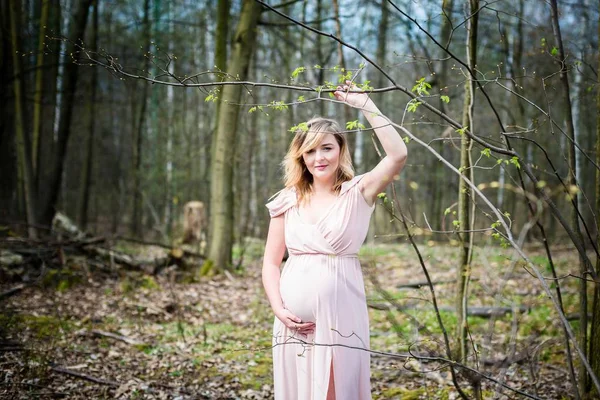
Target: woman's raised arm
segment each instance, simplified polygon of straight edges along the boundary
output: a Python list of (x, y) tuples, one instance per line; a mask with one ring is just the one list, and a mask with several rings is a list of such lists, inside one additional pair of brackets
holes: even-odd
[(375, 132), (385, 152), (385, 157), (370, 171), (366, 174), (359, 184), (363, 195), (369, 204), (374, 204), (377, 194), (384, 190), (385, 188), (402, 169), (404, 167), (407, 157), (407, 148), (403, 140), (397, 131), (387, 118), (382, 114), (375, 104), (366, 93), (358, 93), (352, 91), (356, 87), (348, 81), (346, 85), (338, 87), (338, 90), (334, 94), (337, 99), (344, 102), (353, 107), (361, 109), (366, 118)]

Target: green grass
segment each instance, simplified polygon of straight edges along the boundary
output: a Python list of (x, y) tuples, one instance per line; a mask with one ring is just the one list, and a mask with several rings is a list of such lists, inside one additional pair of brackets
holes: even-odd
[(11, 329), (32, 331), (34, 337), (38, 339), (61, 339), (65, 333), (71, 332), (77, 328), (72, 322), (66, 320), (62, 320), (53, 316), (45, 315), (40, 316), (30, 315), (14, 315), (10, 316), (4, 315), (0, 315), (0, 324)]

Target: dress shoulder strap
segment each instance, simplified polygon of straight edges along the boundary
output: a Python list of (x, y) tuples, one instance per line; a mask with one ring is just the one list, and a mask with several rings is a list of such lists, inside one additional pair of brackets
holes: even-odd
[(297, 204), (297, 197), (295, 189), (290, 188), (285, 188), (279, 192), (273, 197), (271, 201), (266, 204), (271, 218), (278, 216), (282, 214), (286, 211)]
[(365, 175), (366, 174), (362, 174), (357, 176), (356, 176), (350, 180), (343, 183), (340, 191), (340, 195), (344, 194), (352, 188), (356, 186)]

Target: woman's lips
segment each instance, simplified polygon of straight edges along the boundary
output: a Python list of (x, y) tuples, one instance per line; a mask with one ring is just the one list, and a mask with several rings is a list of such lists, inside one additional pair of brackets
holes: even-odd
[(326, 165), (322, 165), (324, 166), (317, 166), (314, 168), (321, 171), (323, 170), (328, 166)]

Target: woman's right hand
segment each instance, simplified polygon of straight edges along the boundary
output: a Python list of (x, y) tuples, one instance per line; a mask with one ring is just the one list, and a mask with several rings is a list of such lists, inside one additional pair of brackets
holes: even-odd
[(314, 332), (315, 324), (314, 322), (304, 322), (298, 317), (285, 308), (280, 309), (275, 311), (276, 316), (287, 328), (305, 336)]
[(352, 107), (362, 109), (366, 111), (375, 111), (376, 107), (370, 98), (366, 93), (362, 92), (357, 88), (355, 84), (350, 81), (346, 81), (346, 84), (338, 86), (336, 91), (334, 93), (335, 98), (340, 101), (344, 102)]

